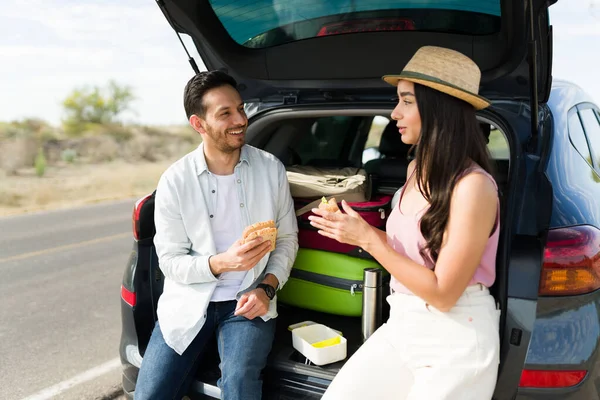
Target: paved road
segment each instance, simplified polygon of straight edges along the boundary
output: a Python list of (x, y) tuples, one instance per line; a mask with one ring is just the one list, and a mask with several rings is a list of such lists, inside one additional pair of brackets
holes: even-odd
[(117, 388), (120, 380), (120, 367), (117, 361), (120, 332), (120, 284), (125, 264), (132, 245), (131, 228), (132, 200), (66, 210), (0, 218), (0, 399), (23, 399), (40, 400), (53, 397), (63, 399), (94, 399)]

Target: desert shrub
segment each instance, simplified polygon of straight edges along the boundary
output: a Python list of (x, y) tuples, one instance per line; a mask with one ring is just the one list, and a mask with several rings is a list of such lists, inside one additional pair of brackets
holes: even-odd
[(119, 157), (120, 151), (119, 145), (115, 139), (111, 136), (105, 135), (100, 135), (96, 136), (89, 136), (77, 140), (77, 147), (80, 158), (88, 162), (95, 163), (112, 161)]
[(159, 138), (141, 135), (138, 135), (128, 142), (125, 145), (123, 149), (123, 155), (126, 160), (131, 161), (148, 161), (153, 162), (161, 159), (161, 146)]
[(76, 150), (71, 148), (66, 148), (68, 149), (64, 149), (61, 153), (61, 159), (65, 162), (69, 163), (73, 163), (77, 157), (77, 152)]
[(35, 159), (35, 163), (34, 165), (36, 174), (38, 177), (42, 177), (45, 173), (46, 172), (47, 162), (44, 153), (43, 148), (40, 148), (37, 155)]
[(33, 166), (38, 152), (39, 145), (37, 140), (33, 138), (21, 137), (6, 139), (0, 141), (0, 167), (9, 174), (15, 174), (19, 169)]
[(130, 110), (132, 102), (135, 98), (131, 87), (119, 84), (111, 80), (104, 88), (96, 86), (92, 87), (87, 86), (74, 89), (63, 102), (63, 107), (67, 116), (63, 121), (63, 125), (65, 132), (71, 136), (77, 136), (89, 129), (88, 124), (108, 124), (115, 123), (119, 117), (126, 111)]

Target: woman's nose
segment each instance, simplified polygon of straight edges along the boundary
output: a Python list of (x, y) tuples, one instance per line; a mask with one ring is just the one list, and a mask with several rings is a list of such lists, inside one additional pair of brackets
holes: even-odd
[(392, 112), (391, 114), (391, 118), (394, 120), (398, 120), (402, 119), (402, 114), (400, 111), (398, 106), (396, 106)]

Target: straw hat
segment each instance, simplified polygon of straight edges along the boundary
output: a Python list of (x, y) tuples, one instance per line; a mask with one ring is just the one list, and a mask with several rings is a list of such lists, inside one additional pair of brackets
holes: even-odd
[(478, 95), (481, 72), (477, 65), (468, 57), (459, 52), (445, 48), (430, 46), (424, 46), (417, 51), (399, 75), (385, 75), (382, 79), (393, 86), (397, 86), (399, 80), (406, 80), (427, 86), (465, 101), (479, 110), (490, 106), (490, 101)]

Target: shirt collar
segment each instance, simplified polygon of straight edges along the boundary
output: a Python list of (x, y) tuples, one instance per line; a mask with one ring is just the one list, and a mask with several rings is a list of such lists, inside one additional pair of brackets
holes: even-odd
[[(195, 151), (194, 159), (196, 170), (197, 175), (201, 175), (204, 172), (208, 172), (208, 168), (206, 163), (206, 159), (204, 153), (204, 143), (201, 143)], [(241, 148), (240, 159), (238, 165), (244, 162), (248, 165), (250, 165), (248, 154), (247, 145), (245, 145)]]

